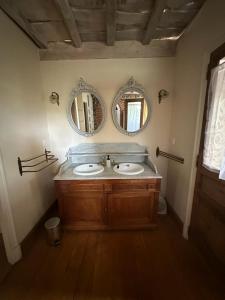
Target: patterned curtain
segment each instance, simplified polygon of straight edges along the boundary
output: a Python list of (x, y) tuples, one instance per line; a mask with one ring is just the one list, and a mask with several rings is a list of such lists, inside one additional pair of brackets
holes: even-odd
[(220, 178), (225, 179), (225, 129), (225, 64), (222, 64), (212, 70), (210, 83), (208, 97), (208, 108), (206, 124), (205, 138), (203, 158), (203, 165), (211, 171), (216, 172), (220, 172)]

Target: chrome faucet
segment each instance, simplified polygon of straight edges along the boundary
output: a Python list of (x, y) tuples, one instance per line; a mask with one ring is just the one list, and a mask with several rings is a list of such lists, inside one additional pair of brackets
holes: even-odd
[(100, 163), (101, 165), (106, 166), (106, 157), (105, 156), (101, 158), (103, 159), (100, 161)]
[(113, 166), (115, 166), (117, 164), (114, 159), (113, 161), (112, 159), (111, 164)]

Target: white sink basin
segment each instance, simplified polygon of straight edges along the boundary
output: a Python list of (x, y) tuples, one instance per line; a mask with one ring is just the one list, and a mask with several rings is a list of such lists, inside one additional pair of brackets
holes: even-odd
[(96, 164), (83, 164), (78, 166), (73, 169), (73, 173), (77, 175), (87, 176), (91, 175), (95, 175), (100, 173), (104, 171), (104, 167), (102, 165)]
[(119, 165), (115, 165), (113, 168), (114, 171), (119, 174), (126, 175), (136, 175), (142, 173), (144, 171), (144, 167), (138, 164), (134, 163), (120, 163)]

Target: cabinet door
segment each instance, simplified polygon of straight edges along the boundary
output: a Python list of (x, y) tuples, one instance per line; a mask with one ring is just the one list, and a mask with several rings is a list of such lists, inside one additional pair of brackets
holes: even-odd
[(57, 195), (59, 203), (60, 210), (60, 214), (63, 224), (69, 227), (76, 229), (97, 229), (104, 225), (105, 216), (104, 203), (104, 199), (103, 186), (99, 184), (80, 184), (72, 182), (68, 182), (57, 186)]
[(73, 225), (78, 227), (80, 226), (89, 227), (85, 229), (93, 229), (90, 227), (104, 224), (104, 220), (103, 199), (104, 201), (103, 193), (99, 192), (90, 192), (86, 191), (84, 192), (80, 192), (73, 196), (65, 197), (61, 200), (63, 201), (61, 209), (62, 220), (65, 225)]
[(155, 221), (156, 199), (154, 192), (144, 191), (137, 192), (127, 192), (113, 193), (108, 195), (108, 215), (109, 225), (112, 227), (141, 227), (149, 225), (153, 225)]

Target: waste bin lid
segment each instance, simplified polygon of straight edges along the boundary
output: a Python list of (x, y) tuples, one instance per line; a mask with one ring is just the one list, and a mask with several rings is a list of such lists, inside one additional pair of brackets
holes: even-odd
[(49, 219), (45, 222), (45, 228), (48, 229), (52, 229), (58, 226), (60, 222), (60, 218), (58, 217), (54, 217)]

